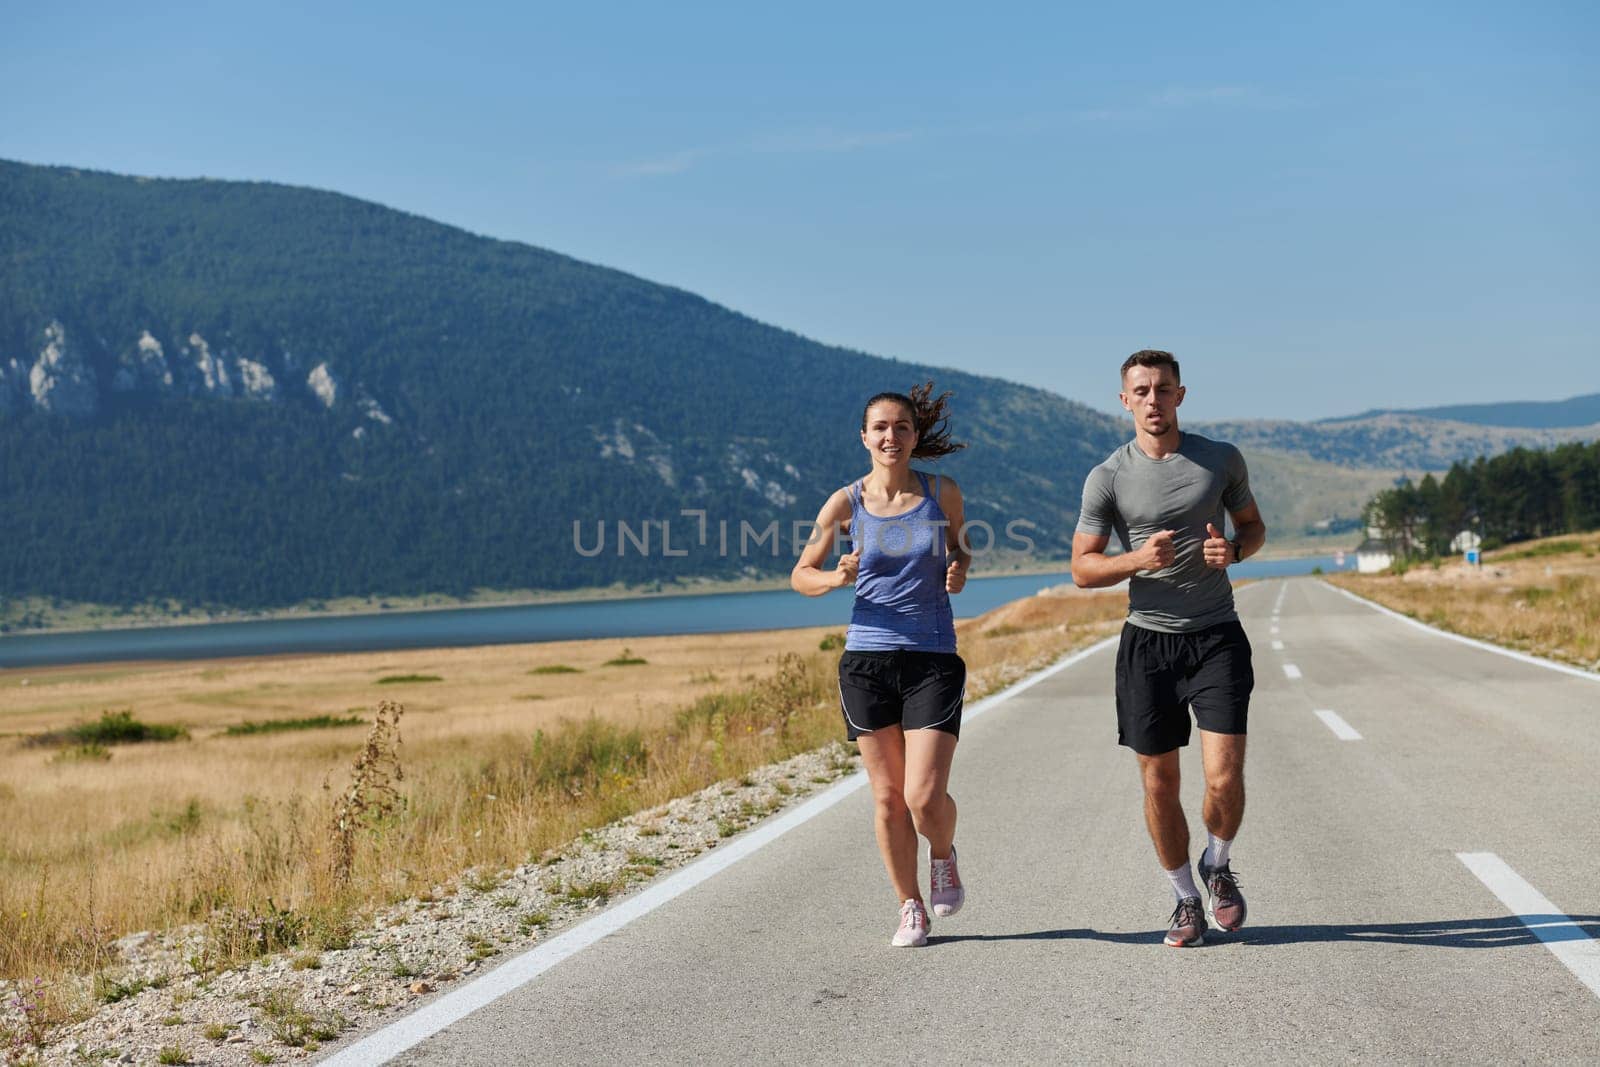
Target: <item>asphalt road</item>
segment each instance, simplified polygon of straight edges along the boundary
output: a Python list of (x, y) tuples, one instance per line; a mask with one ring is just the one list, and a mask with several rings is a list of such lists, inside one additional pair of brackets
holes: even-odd
[[(1111, 648), (1101, 649), (970, 722), (956, 756), (952, 788), (963, 809), (957, 839), (969, 900), (961, 915), (935, 922), (928, 948), (890, 949), (897, 908), (872, 841), (869, 795), (862, 789), (740, 861), (394, 1057), (404, 1065), (639, 1062), (772, 1063), (997, 1063), (1053, 1061), (1416, 1062), (1600, 1062), (1600, 684), (1448, 640), (1377, 612), (1312, 579), (1251, 585), (1238, 594), (1257, 669), (1247, 770), (1248, 811), (1232, 857), (1250, 904), (1250, 925), (1182, 951), (1161, 944), (1172, 899), (1145, 832), (1133, 757), (1115, 745)], [(1198, 748), (1184, 752), (1185, 792), (1196, 847), (1200, 847)], [(346, 1044), (346, 1061), (380, 1057), (380, 1043)]]

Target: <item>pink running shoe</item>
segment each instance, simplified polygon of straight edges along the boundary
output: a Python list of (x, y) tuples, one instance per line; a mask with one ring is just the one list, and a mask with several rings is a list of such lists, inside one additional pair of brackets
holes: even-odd
[(900, 924), (891, 941), (893, 947), (921, 947), (926, 945), (930, 923), (922, 902), (914, 899), (908, 899), (902, 903)]
[(962, 907), (966, 894), (958, 873), (956, 852), (953, 846), (948, 860), (931, 859), (931, 887), (930, 902), (935, 916), (946, 917), (956, 914)]
[(1203, 850), (1197, 862), (1197, 869), (1202, 883), (1210, 894), (1213, 918), (1220, 929), (1229, 932), (1236, 931), (1244, 925), (1247, 913), (1246, 901), (1239, 887), (1238, 877), (1232, 872), (1229, 864), (1213, 867), (1207, 865)]

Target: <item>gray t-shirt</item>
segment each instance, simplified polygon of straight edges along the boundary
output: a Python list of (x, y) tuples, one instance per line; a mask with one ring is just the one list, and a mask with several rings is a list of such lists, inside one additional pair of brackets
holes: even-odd
[(1137, 574), (1130, 579), (1130, 623), (1160, 632), (1190, 632), (1237, 619), (1227, 571), (1206, 567), (1202, 553), (1208, 521), (1225, 531), (1224, 511), (1234, 512), (1253, 504), (1244, 458), (1235, 446), (1185, 431), (1176, 452), (1161, 460), (1151, 459), (1132, 440), (1091, 471), (1085, 483), (1077, 532), (1109, 537), (1114, 530), (1125, 552), (1137, 551), (1151, 535), (1165, 529), (1173, 530), (1174, 562), (1162, 570)]

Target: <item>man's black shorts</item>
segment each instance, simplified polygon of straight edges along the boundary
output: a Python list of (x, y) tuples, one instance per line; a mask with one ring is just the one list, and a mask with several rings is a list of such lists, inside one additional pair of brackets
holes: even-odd
[(839, 663), (840, 702), (849, 740), (885, 727), (900, 726), (906, 729), (935, 729), (958, 736), (963, 712), (966, 667), (958, 654), (903, 650), (889, 651), (845, 651)]
[(1116, 685), (1119, 743), (1145, 755), (1157, 755), (1187, 745), (1191, 734), (1190, 707), (1201, 730), (1225, 734), (1246, 734), (1248, 707), (1254, 681), (1250, 644), (1241, 623), (1232, 621), (1189, 633), (1165, 633), (1125, 623), (1117, 656)]

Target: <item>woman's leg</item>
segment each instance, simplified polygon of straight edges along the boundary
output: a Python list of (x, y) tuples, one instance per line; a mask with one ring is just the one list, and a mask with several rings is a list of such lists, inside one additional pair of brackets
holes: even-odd
[(957, 821), (956, 804), (947, 791), (950, 769), (958, 737), (942, 730), (928, 728), (908, 730), (904, 734), (904, 795), (917, 831), (930, 842), (931, 857), (942, 860), (950, 858)]
[(907, 769), (907, 734), (899, 726), (889, 726), (860, 736), (856, 742), (871, 785), (875, 803), (875, 829), (880, 851), (898, 902), (910, 899), (923, 900), (918, 882), (917, 861), (918, 849), (916, 833), (907, 804), (905, 789)]

